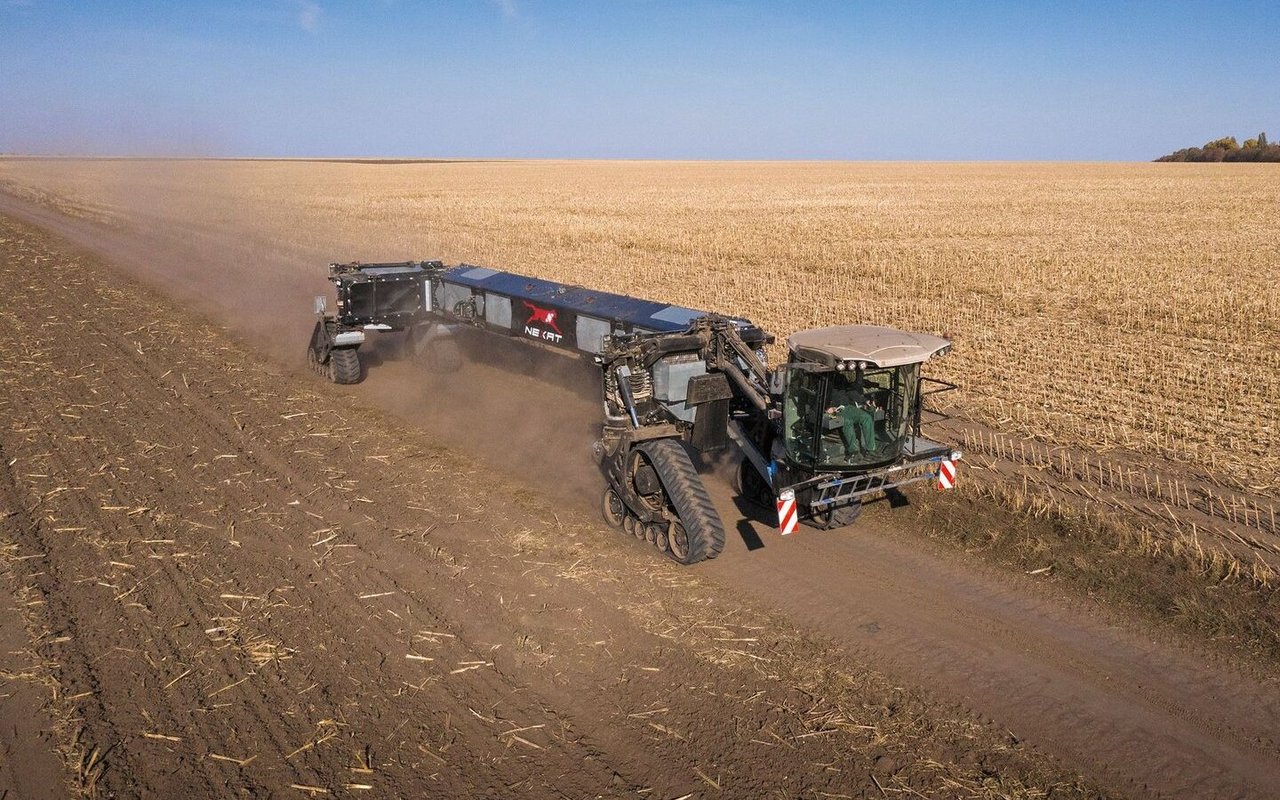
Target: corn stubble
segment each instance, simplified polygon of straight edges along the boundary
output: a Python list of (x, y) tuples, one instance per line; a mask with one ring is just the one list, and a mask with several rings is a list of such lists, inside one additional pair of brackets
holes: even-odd
[[(884, 324), (954, 337), (955, 353), (932, 366), (934, 374), (963, 384), (958, 410), (987, 429), (1029, 438), (1040, 445), (1123, 455), (1126, 469), (1167, 469), (1207, 481), (1250, 509), (1259, 531), (1274, 535), (1280, 452), (1276, 445), (1280, 382), (1280, 173), (1266, 166), (1155, 164), (919, 164), (588, 162), (497, 162), (402, 164), (323, 162), (9, 162), (0, 162), (0, 179), (42, 188), (68, 205), (112, 218), (148, 217), (207, 228), (231, 229), (325, 260), (433, 258), (470, 262), (748, 317), (782, 336), (802, 328), (851, 323)], [(1215, 508), (1212, 493), (1185, 498), (1189, 508)]]

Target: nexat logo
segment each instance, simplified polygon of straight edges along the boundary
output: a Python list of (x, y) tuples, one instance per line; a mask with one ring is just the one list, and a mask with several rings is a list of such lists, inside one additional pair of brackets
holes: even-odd
[(555, 309), (545, 309), (532, 304), (527, 301), (522, 301), (523, 305), (530, 311), (524, 327), (526, 335), (554, 343), (560, 343), (563, 338), (563, 334), (556, 321), (558, 313)]

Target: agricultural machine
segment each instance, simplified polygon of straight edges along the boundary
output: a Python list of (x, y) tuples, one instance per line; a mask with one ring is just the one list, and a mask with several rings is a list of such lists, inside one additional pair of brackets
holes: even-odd
[(715, 557), (724, 545), (724, 529), (689, 455), (690, 449), (707, 454), (733, 445), (742, 452), (738, 489), (745, 498), (777, 510), (780, 532), (790, 535), (801, 521), (823, 529), (851, 524), (869, 496), (927, 480), (949, 489), (960, 453), (920, 434), (927, 396), (957, 387), (921, 374), (921, 364), (950, 350), (947, 339), (873, 326), (844, 326), (801, 331), (787, 338), (787, 363), (769, 369), (765, 349), (775, 338), (746, 320), (468, 265), (449, 267), (438, 261), (387, 264), (332, 264), (329, 277), (337, 289), (337, 311), (328, 312), (324, 296), (316, 299), (317, 320), (307, 353), (313, 369), (337, 383), (357, 383), (363, 375), (357, 351), (370, 331), (402, 331), (408, 354), (430, 367), (449, 370), (459, 364), (458, 336), (470, 327), (575, 355), (596, 364), (602, 372), (603, 425), (594, 449), (607, 482), (601, 505), (607, 522), (646, 539), (681, 564)]

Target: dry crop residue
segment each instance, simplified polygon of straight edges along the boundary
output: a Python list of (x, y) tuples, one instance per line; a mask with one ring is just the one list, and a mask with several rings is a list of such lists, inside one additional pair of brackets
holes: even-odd
[(21, 604), (43, 679), (57, 687), (49, 707), (68, 781), (89, 796), (223, 797), (249, 791), (302, 796), (815, 796), (878, 797), (889, 791), (939, 796), (1088, 795), (1090, 790), (1040, 756), (1005, 740), (997, 730), (892, 685), (863, 666), (828, 653), (769, 616), (697, 597), (697, 579), (652, 560), (572, 513), (564, 514), (372, 411), (356, 410), (337, 393), (271, 371), (209, 326), (170, 310), (151, 294), (33, 229), (0, 217), (0, 276), (21, 300), (0, 311), (0, 496), (6, 516), (0, 559)]
[[(953, 335), (956, 351), (931, 368), (963, 384), (962, 413), (975, 424), (961, 433), (967, 451), (993, 464), (999, 480), (1024, 487), (1034, 505), (1075, 514), (1083, 508), (1130, 516), (1151, 535), (1183, 545), (1226, 548), (1267, 582), (1280, 563), (1280, 452), (1273, 447), (1280, 390), (1280, 303), (1275, 265), (1280, 262), (1280, 183), (1267, 164), (990, 164), (571, 162), (363, 163), (255, 161), (103, 161), (0, 159), (0, 184), (69, 215), (141, 232), (153, 240), (189, 244), (195, 253), (168, 266), (171, 281), (248, 329), (267, 317), (237, 295), (243, 286), (307, 309), (315, 266), (328, 260), (445, 258), (748, 316), (778, 334), (829, 324), (872, 323)], [(208, 253), (228, 279), (210, 288)]]

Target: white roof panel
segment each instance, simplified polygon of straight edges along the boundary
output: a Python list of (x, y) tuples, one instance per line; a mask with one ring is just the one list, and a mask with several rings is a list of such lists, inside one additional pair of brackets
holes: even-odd
[(800, 356), (833, 366), (839, 361), (865, 361), (880, 367), (889, 367), (922, 362), (951, 345), (947, 339), (927, 334), (906, 332), (887, 327), (856, 325), (814, 329), (795, 333), (787, 339), (788, 347)]

